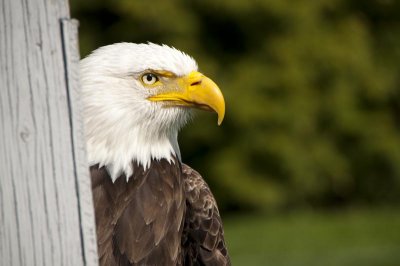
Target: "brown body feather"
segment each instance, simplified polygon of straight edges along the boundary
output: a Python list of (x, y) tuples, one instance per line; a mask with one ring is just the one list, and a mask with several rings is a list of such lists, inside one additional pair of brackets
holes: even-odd
[(199, 174), (187, 166), (177, 161), (170, 163), (166, 160), (154, 161), (147, 171), (134, 163), (134, 174), (126, 182), (126, 178), (123, 174), (113, 183), (105, 168), (95, 165), (90, 168), (91, 173), (94, 204), (95, 210), (99, 260), (101, 266), (126, 265), (229, 265), (230, 263), (224, 241), (223, 230), (221, 221), (215, 200), (206, 184)]

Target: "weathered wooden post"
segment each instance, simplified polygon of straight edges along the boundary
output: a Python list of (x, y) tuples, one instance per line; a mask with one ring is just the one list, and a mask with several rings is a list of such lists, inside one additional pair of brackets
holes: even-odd
[(69, 18), (68, 0), (1, 0), (0, 7), (0, 266), (27, 265), (97, 265), (97, 255), (92, 201), (80, 115), (78, 72), (77, 23)]

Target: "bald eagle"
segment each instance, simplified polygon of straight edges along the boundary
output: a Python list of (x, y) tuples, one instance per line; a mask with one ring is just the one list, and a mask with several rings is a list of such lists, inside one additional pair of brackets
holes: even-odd
[(208, 186), (199, 173), (182, 163), (177, 138), (178, 132), (191, 117), (192, 108), (216, 111), (219, 125), (222, 121), (225, 113), (225, 104), (223, 96), (217, 85), (210, 79), (197, 71), (197, 64), (193, 58), (174, 48), (165, 45), (147, 44), (119, 43), (99, 48), (81, 61), (80, 67), (85, 133), (92, 185), (99, 259), (100, 265), (230, 265), (230, 261), (225, 244), (223, 227), (216, 202)]

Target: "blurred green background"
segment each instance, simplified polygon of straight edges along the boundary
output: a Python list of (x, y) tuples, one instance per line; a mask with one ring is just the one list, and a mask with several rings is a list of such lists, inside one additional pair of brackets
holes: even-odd
[(228, 244), (234, 265), (400, 265), (400, 39), (400, 2), (393, 0), (375, 0), (365, 1), (347, 0), (291, 1), (287, 0), (241, 1), (215, 0), (191, 1), (71, 0), (71, 15), (80, 20), (80, 45), (82, 58), (99, 46), (123, 41), (140, 43), (149, 41), (171, 45), (190, 54), (198, 61), (200, 69), (219, 85), (225, 96), (227, 107), (226, 119), (220, 128), (216, 126), (216, 116), (199, 112), (193, 123), (185, 128), (180, 135), (180, 145), (184, 161), (200, 172), (211, 186), (223, 214)]

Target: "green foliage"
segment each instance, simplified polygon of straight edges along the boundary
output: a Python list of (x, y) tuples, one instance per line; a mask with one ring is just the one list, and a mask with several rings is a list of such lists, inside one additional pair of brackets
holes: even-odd
[(364, 2), (353, 0), (290, 1), (286, 0), (242, 1), (214, 0), (192, 1), (143, 1), (120, 0), (84, 1), (72, 0), (72, 15), (81, 21), (80, 38), (82, 56), (102, 45), (123, 41), (166, 43), (187, 52), (196, 58), (201, 70), (216, 81), (224, 93), (227, 106), (226, 120), (219, 129), (216, 125), (216, 117), (200, 113), (196, 122), (183, 130), (180, 141), (184, 160), (203, 174), (212, 187), (223, 209), (244, 209), (248, 208), (269, 209), (304, 206), (320, 206), (359, 203), (363, 204), (391, 202), (400, 203), (400, 63), (400, 4), (394, 0)]

